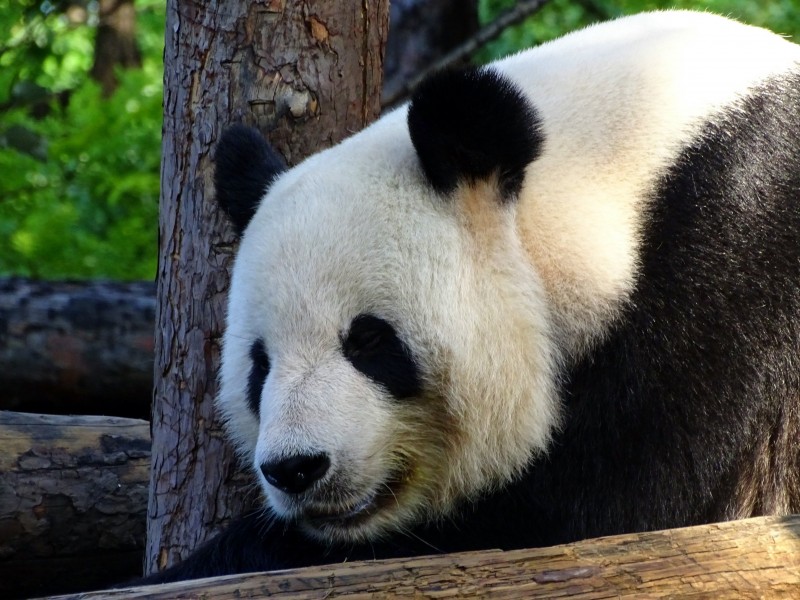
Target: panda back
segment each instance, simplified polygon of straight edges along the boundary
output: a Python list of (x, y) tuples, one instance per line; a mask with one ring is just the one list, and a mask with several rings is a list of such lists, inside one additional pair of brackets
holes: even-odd
[(529, 99), (539, 118), (543, 141), (540, 155), (528, 166), (519, 204), (520, 231), (524, 242), (551, 295), (563, 345), (570, 354), (578, 354), (606, 332), (633, 291), (641, 262), (641, 244), (648, 215), (654, 204), (665, 201), (658, 189), (664, 177), (681, 159), (681, 154), (708, 133), (710, 124), (718, 123), (726, 136), (724, 122), (751, 97), (772, 97), (774, 102), (791, 107), (794, 98), (781, 98), (778, 87), (796, 88), (796, 75), (800, 70), (800, 47), (771, 32), (710, 14), (684, 11), (666, 11), (635, 15), (581, 30), (532, 50), (516, 54), (491, 66), (514, 82)]

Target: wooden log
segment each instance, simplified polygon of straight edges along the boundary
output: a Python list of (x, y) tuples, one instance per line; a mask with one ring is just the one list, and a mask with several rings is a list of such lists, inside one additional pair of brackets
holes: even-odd
[(489, 551), (395, 560), (361, 562), (257, 574), (218, 577), (194, 581), (84, 594), (78, 596), (83, 600), (98, 598), (213, 598), (217, 600), (271, 596), (282, 599), (363, 598), (551, 598), (568, 597), (574, 599), (691, 597), (717, 600), (751, 598), (800, 598), (800, 516), (766, 517), (657, 532), (612, 536), (547, 548), (507, 551)]
[(144, 418), (149, 417), (152, 396), (155, 310), (155, 284), (151, 282), (49, 282), (20, 278), (0, 279), (0, 409), (61, 414), (100, 414)]
[(0, 415), (0, 589), (0, 598), (21, 597), (106, 586), (141, 574), (145, 534), (150, 455), (149, 423), (140, 420), (90, 416), (73, 417), (26, 414), (2, 411)]

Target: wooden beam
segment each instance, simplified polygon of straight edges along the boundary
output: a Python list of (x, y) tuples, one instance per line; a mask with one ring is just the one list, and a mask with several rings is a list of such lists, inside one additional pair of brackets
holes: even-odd
[(150, 456), (149, 424), (142, 420), (92, 416), (75, 417), (29, 414), (0, 411), (0, 598), (19, 597), (84, 589), (88, 586), (105, 586), (140, 575), (145, 532)]
[(712, 598), (716, 600), (750, 598), (800, 598), (800, 516), (766, 517), (665, 531), (604, 537), (556, 547), (499, 552), (489, 551), (384, 561), (362, 562), (258, 574), (230, 576), (170, 584), (81, 594), (81, 600), (101, 598), (213, 598), (217, 600), (272, 596), (279, 599), (412, 597), (417, 598), (548, 598), (568, 597), (572, 599), (692, 597)]
[(155, 308), (155, 284), (151, 282), (68, 281), (56, 282), (13, 277), (0, 279), (0, 409), (55, 414), (98, 414), (142, 418), (149, 418), (153, 384)]

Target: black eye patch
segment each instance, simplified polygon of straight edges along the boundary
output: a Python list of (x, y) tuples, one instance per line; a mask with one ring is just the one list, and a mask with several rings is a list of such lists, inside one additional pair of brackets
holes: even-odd
[(349, 331), (342, 335), (342, 348), (344, 356), (359, 371), (383, 387), (393, 396), (398, 399), (408, 398), (421, 395), (421, 381), (418, 367), (406, 345), (400, 339), (392, 326), (384, 320), (369, 314), (361, 314), (352, 321)]
[(251, 368), (248, 380), (247, 391), (247, 401), (250, 408), (257, 417), (260, 417), (260, 406), (261, 392), (270, 369), (270, 363), (263, 340), (258, 339), (252, 344), (250, 350)]

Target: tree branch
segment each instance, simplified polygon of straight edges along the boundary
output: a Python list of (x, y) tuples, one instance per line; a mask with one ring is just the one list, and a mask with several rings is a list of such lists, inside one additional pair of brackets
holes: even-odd
[(520, 22), (544, 6), (548, 0), (520, 0), (516, 4), (454, 49), (443, 56), (405, 84), (394, 93), (381, 101), (384, 108), (392, 107), (406, 100), (420, 83), (431, 74), (463, 61), (477, 50), (500, 35), (507, 28)]

